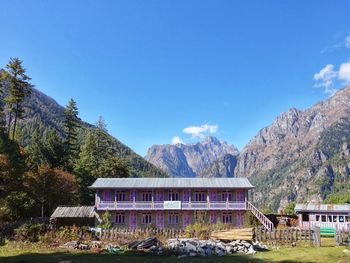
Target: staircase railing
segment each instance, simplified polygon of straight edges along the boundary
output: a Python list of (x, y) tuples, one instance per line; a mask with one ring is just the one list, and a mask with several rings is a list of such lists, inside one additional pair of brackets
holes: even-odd
[(246, 201), (247, 209), (251, 211), (256, 218), (263, 224), (265, 228), (269, 230), (273, 230), (274, 228), (274, 224), (261, 212), (251, 203), (248, 201)]

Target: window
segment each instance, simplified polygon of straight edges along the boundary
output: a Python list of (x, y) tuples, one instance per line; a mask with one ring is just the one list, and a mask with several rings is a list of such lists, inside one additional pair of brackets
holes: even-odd
[(345, 222), (350, 222), (350, 220), (349, 216), (345, 216)]
[(320, 221), (320, 215), (316, 215), (316, 221)]
[(223, 213), (222, 216), (222, 222), (225, 224), (231, 224), (232, 222), (232, 214), (230, 213)]
[(178, 201), (179, 199), (179, 193), (178, 192), (170, 191), (169, 194), (169, 199), (168, 200), (174, 201)]
[(222, 201), (226, 201), (228, 198), (228, 201), (232, 201), (232, 193), (229, 191), (223, 191), (222, 194)]
[(309, 221), (309, 214), (302, 214), (302, 221), (307, 222)]
[(124, 191), (117, 191), (116, 194), (116, 200), (117, 202), (121, 202), (126, 201), (126, 195)]
[(332, 216), (328, 215), (330, 216), (327, 216), (328, 220), (328, 222), (334, 222), (332, 220)]
[(344, 216), (339, 216), (339, 222), (342, 223), (344, 222)]
[(116, 214), (115, 223), (118, 224), (124, 224), (125, 222), (125, 214), (123, 213), (118, 213)]
[(178, 224), (179, 222), (179, 214), (177, 213), (169, 213), (168, 218), (168, 223), (173, 225), (174, 224)]
[(143, 213), (142, 216), (142, 224), (151, 224), (152, 219), (151, 217), (151, 213)]
[(151, 191), (144, 191), (142, 194), (142, 201), (152, 201), (152, 195)]
[(202, 201), (206, 201), (206, 196), (205, 191), (196, 191), (195, 194), (195, 201), (201, 202)]
[(323, 222), (327, 222), (326, 217), (327, 216), (323, 215), (321, 217), (321, 221)]
[(337, 222), (337, 216), (333, 216), (333, 222)]

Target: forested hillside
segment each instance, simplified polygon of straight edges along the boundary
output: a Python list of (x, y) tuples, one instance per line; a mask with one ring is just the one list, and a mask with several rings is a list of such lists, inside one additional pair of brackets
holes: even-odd
[(80, 120), (77, 103), (72, 98), (64, 108), (51, 98), (34, 88), (21, 60), (16, 58), (10, 60), (6, 67), (0, 70), (0, 221), (13, 220), (35, 216), (48, 216), (57, 205), (86, 204), (93, 204), (93, 193), (86, 188), (98, 177), (163, 177), (168, 175), (145, 160), (115, 138), (108, 134), (107, 126), (102, 117), (93, 125)]

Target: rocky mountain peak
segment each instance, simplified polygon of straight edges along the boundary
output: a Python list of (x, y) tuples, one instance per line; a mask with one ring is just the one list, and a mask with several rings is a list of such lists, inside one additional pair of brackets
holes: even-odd
[(199, 172), (208, 167), (213, 162), (223, 158), (226, 154), (230, 154), (233, 156), (237, 156), (239, 152), (236, 147), (218, 139), (212, 136), (208, 136), (203, 141), (190, 144), (181, 144), (171, 145), (167, 144), (161, 145), (154, 145), (149, 149), (145, 158), (150, 162), (169, 173), (170, 175), (175, 176), (188, 177), (197, 176)]

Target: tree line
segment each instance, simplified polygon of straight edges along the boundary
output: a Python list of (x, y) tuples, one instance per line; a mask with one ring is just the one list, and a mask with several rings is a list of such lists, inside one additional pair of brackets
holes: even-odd
[(93, 193), (87, 188), (97, 177), (127, 177), (131, 174), (127, 161), (119, 157), (110, 144), (105, 122), (101, 116), (94, 127), (89, 128), (82, 141), (78, 141), (78, 134), (84, 129), (81, 125), (77, 103), (71, 98), (65, 108), (63, 125), (65, 134), (61, 134), (55, 129), (46, 126), (44, 130), (38, 129), (32, 134), (30, 142), (26, 148), (22, 147), (18, 140), (19, 121), (25, 121), (25, 100), (30, 97), (34, 87), (23, 65), (23, 61), (18, 58), (11, 58), (5, 67), (0, 70), (0, 223), (39, 216), (47, 218), (58, 205), (72, 205), (79, 204), (92, 205), (94, 198)]

